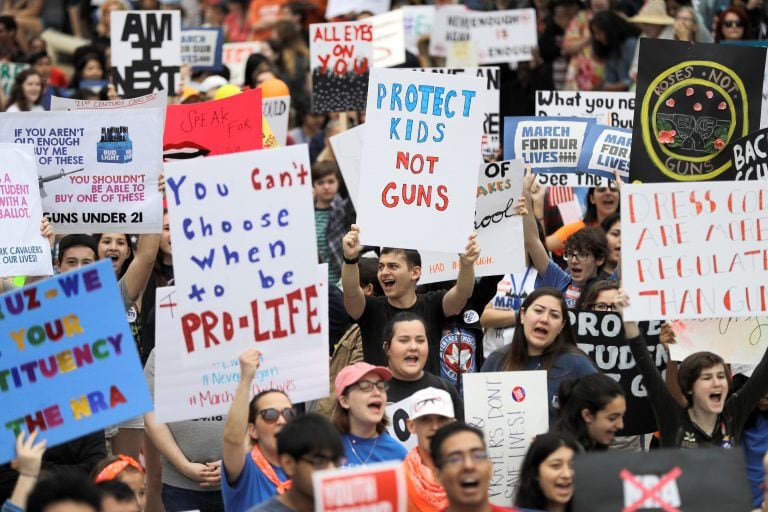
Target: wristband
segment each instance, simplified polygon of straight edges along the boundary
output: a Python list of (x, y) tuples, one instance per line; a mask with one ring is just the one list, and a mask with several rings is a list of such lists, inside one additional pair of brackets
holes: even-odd
[(354, 265), (358, 263), (360, 258), (359, 255), (354, 258), (350, 259), (349, 259), (345, 256), (343, 256), (343, 261), (345, 264)]
[(38, 475), (35, 475), (27, 473), (19, 472), (19, 475), (35, 479), (38, 479)]

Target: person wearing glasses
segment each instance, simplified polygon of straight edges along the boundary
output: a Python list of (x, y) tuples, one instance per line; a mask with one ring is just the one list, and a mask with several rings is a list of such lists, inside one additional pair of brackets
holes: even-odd
[(593, 282), (578, 299), (576, 309), (600, 312), (611, 312), (615, 311), (615, 301), (619, 288), (618, 282), (605, 279), (601, 279)]
[(277, 494), (284, 494), (290, 486), (289, 479), (281, 466), (277, 448), (277, 435), (287, 423), (295, 417), (296, 413), (289, 398), (284, 392), (273, 389), (263, 391), (255, 395), (249, 404), (248, 398), (255, 374), (260, 365), (261, 353), (255, 349), (248, 349), (239, 356), (240, 378), (224, 427), (222, 447), (223, 457), (222, 493), (226, 510), (243, 511), (261, 503)]
[(518, 509), (506, 508), (489, 503), (489, 485), (493, 470), (493, 464), (488, 456), (482, 430), (462, 422), (452, 422), (442, 427), (435, 433), (430, 442), (430, 453), (436, 469), (436, 477), (445, 490), (449, 506), (441, 510), (448, 512), (488, 512), (513, 511)]
[(326, 418), (318, 414), (307, 414), (288, 423), (277, 435), (277, 448), (281, 466), (293, 484), (285, 494), (274, 496), (260, 505), (251, 509), (250, 512), (314, 512), (314, 491), (312, 477), (314, 471), (337, 468), (344, 456), (344, 452), (338, 431), (334, 427)]
[(388, 421), (386, 417), (387, 391), (388, 383), (393, 373), (387, 368), (362, 362), (358, 362), (342, 369), (337, 376), (335, 382), (335, 390), (337, 401), (330, 420), (340, 432), (346, 457), (345, 467), (358, 466), (380, 461), (402, 461), (407, 454), (406, 449), (386, 432)]

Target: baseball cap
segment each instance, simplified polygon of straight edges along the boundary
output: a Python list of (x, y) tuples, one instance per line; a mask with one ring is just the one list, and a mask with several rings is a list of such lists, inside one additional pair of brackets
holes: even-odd
[(420, 390), (412, 394), (410, 398), (411, 404), (411, 408), (409, 417), (413, 420), (424, 416), (433, 414), (449, 418), (455, 418), (453, 403), (450, 394), (443, 390), (433, 387), (429, 387)]
[(362, 377), (371, 372), (378, 374), (385, 382), (392, 378), (392, 373), (388, 368), (380, 366), (376, 366), (363, 362), (358, 362), (344, 367), (337, 375), (334, 384), (336, 396), (341, 396), (346, 388), (358, 382)]

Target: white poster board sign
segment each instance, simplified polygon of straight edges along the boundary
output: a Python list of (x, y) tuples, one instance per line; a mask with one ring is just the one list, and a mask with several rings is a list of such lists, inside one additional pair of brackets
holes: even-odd
[(262, 98), (262, 113), (268, 122), (271, 129), (280, 147), (287, 145), (286, 142), (290, 112), (290, 96), (279, 96), (279, 97)]
[(396, 10), (377, 15), (373, 17), (369, 20), (372, 25), (373, 35), (373, 67), (389, 67), (396, 66), (405, 62), (405, 34), (403, 12), (400, 8)]
[(403, 6), (399, 9), (403, 12), (404, 21), (405, 41), (406, 49), (415, 55), (419, 54), (417, 45), (419, 40), (422, 36), (429, 35), (431, 31), (435, 12), (435, 5), (424, 5), (422, 6)]
[(768, 347), (768, 317), (727, 318), (696, 320), (679, 320), (670, 322), (675, 335), (675, 342), (669, 345), (671, 359), (675, 361), (681, 361), (691, 354), (701, 351), (709, 351), (720, 355), (727, 363), (750, 364), (758, 364)]
[(536, 94), (536, 103), (535, 110), (537, 116), (563, 116), (590, 117), (595, 119), (597, 123), (614, 127), (632, 129), (634, 117), (635, 92), (607, 92), (585, 91), (550, 91), (538, 90)]
[(391, 0), (328, 0), (326, 8), (325, 17), (328, 21), (335, 17), (345, 15), (351, 13), (358, 13), (366, 11), (373, 13), (375, 15), (387, 12), (390, 8)]
[(359, 125), (329, 138), (332, 147), (343, 178), (353, 205), (357, 209), (358, 194), (360, 177), (360, 162), (362, 157), (362, 153), (364, 132), (364, 125)]
[(127, 99), (120, 98), (113, 100), (79, 100), (54, 96), (51, 97), (51, 110), (106, 110), (130, 108), (156, 108), (165, 109), (167, 105), (167, 91), (159, 91), (135, 98)]
[(239, 86), (243, 86), (246, 80), (245, 73), (245, 66), (248, 58), (251, 54), (260, 53), (268, 54), (270, 51), (267, 43), (259, 41), (251, 41), (249, 42), (224, 43), (222, 50), (222, 62), (230, 69), (230, 78), (229, 83)]

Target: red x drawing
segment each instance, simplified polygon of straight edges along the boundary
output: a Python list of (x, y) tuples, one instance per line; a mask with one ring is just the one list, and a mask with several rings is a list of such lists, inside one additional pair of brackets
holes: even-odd
[(651, 500), (665, 512), (681, 512), (681, 510), (668, 503), (659, 496), (659, 491), (667, 485), (670, 481), (675, 480), (683, 473), (680, 467), (675, 467), (660, 478), (658, 482), (647, 488), (629, 471), (624, 469), (620, 472), (619, 476), (625, 481), (636, 487), (642, 493), (641, 497), (624, 508), (622, 512), (635, 512), (643, 505), (646, 500)]

